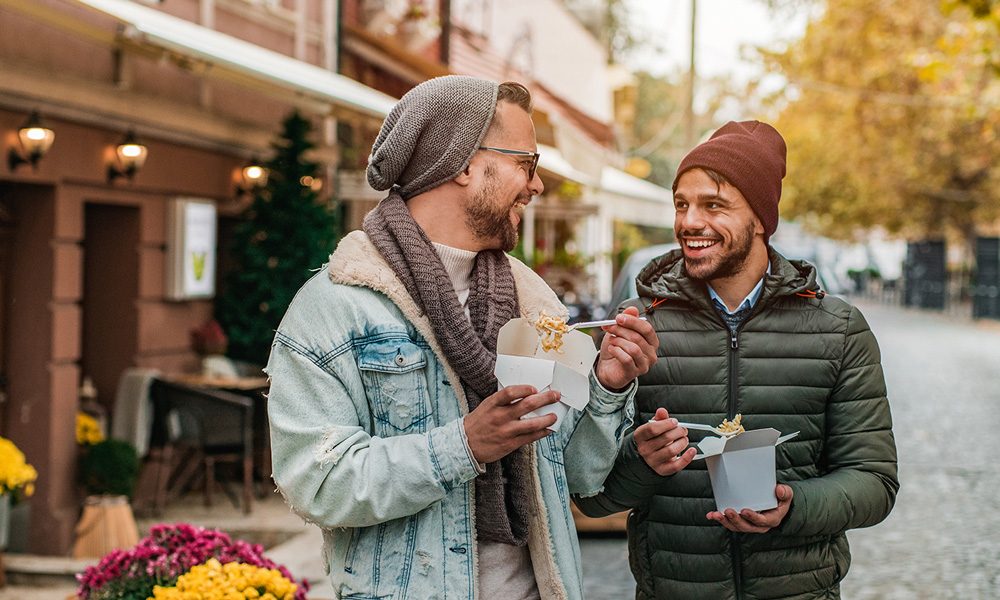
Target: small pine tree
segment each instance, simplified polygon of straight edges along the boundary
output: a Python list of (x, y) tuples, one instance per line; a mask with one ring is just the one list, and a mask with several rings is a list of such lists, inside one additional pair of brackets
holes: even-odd
[(307, 184), (318, 176), (318, 164), (305, 159), (305, 154), (315, 146), (308, 140), (312, 127), (296, 110), (284, 120), (281, 137), (273, 144), (274, 156), (266, 165), (269, 171), (267, 184), (256, 191), (253, 202), (234, 231), (231, 268), (224, 276), (221, 293), (216, 303), (216, 316), (229, 338), (228, 355), (233, 358), (259, 364), (266, 362), (275, 331), (297, 290), (328, 257), (340, 235), (338, 216), (328, 203), (320, 202), (317, 193)]

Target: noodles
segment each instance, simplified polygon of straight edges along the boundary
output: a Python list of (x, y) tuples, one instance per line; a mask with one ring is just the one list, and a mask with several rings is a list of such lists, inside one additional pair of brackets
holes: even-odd
[(742, 414), (737, 414), (731, 422), (725, 418), (718, 428), (725, 434), (736, 434), (745, 432), (745, 430), (741, 423), (742, 418)]
[(563, 335), (569, 331), (566, 320), (561, 318), (549, 316), (542, 311), (534, 324), (536, 330), (541, 338), (541, 344), (543, 351), (555, 351), (561, 353), (563, 344)]

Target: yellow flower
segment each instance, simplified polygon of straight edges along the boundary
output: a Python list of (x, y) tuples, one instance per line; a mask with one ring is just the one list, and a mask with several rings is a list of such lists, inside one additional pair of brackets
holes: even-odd
[(31, 465), (27, 463), (24, 455), (13, 442), (0, 436), (0, 494), (14, 493), (23, 487), (25, 495), (31, 496), (34, 491), (34, 483), (37, 478), (37, 472)]
[(228, 563), (223, 565), (213, 557), (205, 563), (191, 568), (188, 572), (178, 578), (175, 586), (171, 587), (155, 586), (150, 600), (243, 600), (249, 598), (253, 599), (292, 600), (297, 586), (278, 571), (240, 563)]
[(97, 420), (93, 417), (83, 412), (78, 412), (76, 416), (76, 440), (79, 445), (93, 445), (99, 443), (104, 440), (104, 435)]

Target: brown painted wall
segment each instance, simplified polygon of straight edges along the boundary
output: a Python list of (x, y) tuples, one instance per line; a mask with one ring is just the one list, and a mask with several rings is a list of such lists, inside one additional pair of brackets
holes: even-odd
[[(147, 366), (166, 372), (191, 371), (198, 367), (197, 357), (190, 349), (188, 332), (212, 315), (212, 301), (175, 302), (165, 301), (166, 209), (170, 197), (187, 196), (215, 199), (221, 215), (235, 214), (243, 207), (234, 198), (233, 176), (243, 159), (154, 139), (141, 140), (149, 147), (149, 160), (133, 181), (105, 182), (105, 159), (121, 134), (65, 121), (47, 121), (56, 132), (56, 143), (34, 172), (25, 166), (14, 172), (0, 171), (0, 200), (15, 216), (6, 294), (9, 308), (3, 322), (9, 401), (4, 407), (0, 433), (14, 439), (39, 471), (38, 491), (32, 502), (30, 552), (64, 555), (70, 548), (80, 504), (75, 483), (76, 448), (74, 430), (82, 369), (94, 376), (102, 403), (112, 409), (118, 376), (125, 366)], [(0, 110), (4, 155), (12, 142), (9, 135), (28, 115)]]
[[(291, 107), (288, 101), (240, 85), (194, 76), (189, 65), (128, 51), (119, 70), (110, 43), (89, 38), (84, 28), (110, 39), (117, 29), (114, 20), (62, 0), (31, 0), (34, 6), (60, 11), (74, 34), (11, 10), (0, 10), (0, 64), (16, 94), (0, 95), (0, 154), (17, 147), (16, 133), (37, 97), (47, 125), (56, 132), (55, 144), (34, 171), (24, 166), (12, 172), (0, 166), (0, 202), (14, 214), (13, 241), (0, 321), (9, 400), (0, 406), (0, 434), (12, 437), (39, 471), (38, 494), (32, 499), (31, 552), (67, 554), (80, 508), (75, 481), (77, 451), (74, 436), (78, 388), (84, 370), (95, 378), (102, 403), (112, 409), (118, 374), (125, 366), (144, 366), (171, 372), (195, 370), (199, 362), (189, 346), (189, 331), (212, 316), (212, 301), (173, 302), (165, 300), (166, 210), (168, 200), (181, 195), (215, 200), (221, 217), (234, 217), (250, 199), (234, 199), (235, 174), (245, 161), (247, 148), (263, 148)], [(287, 17), (272, 17), (264, 7), (218, 0), (214, 16), (216, 29), (288, 55), (294, 51), (294, 28)], [(107, 182), (106, 170), (126, 125), (134, 124), (150, 155), (133, 181)], [(318, 35), (322, 0), (307, 0), (308, 30), (305, 59), (318, 64), (324, 50)], [(171, 0), (155, 7), (198, 23), (200, 0)], [(285, 0), (284, 8), (295, 8), (295, 0)]]

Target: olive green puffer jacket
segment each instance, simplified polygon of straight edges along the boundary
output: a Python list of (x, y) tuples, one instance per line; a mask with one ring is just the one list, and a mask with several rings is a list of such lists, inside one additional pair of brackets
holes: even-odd
[[(636, 426), (648, 420), (660, 405), (680, 420), (714, 424), (741, 412), (747, 429), (772, 427), (784, 433), (799, 431), (798, 437), (777, 446), (777, 480), (794, 488), (792, 507), (780, 527), (765, 534), (733, 534), (704, 516), (716, 507), (703, 460), (670, 477), (658, 477), (638, 456), (634, 440), (629, 435), (601, 495), (575, 501), (586, 514), (599, 516), (632, 508), (628, 528), (631, 566), (637, 581), (637, 599), (836, 598), (851, 561), (845, 530), (877, 524), (890, 513), (898, 488), (896, 454), (877, 342), (860, 312), (839, 298), (810, 293), (817, 288), (814, 268), (806, 262), (791, 262), (770, 250), (771, 269), (762, 294), (749, 317), (733, 337), (712, 305), (705, 286), (686, 277), (679, 249), (651, 262), (639, 276), (640, 310), (663, 298), (649, 316), (660, 339), (659, 360), (642, 379), (636, 397)], [(695, 444), (703, 436), (692, 430), (688, 438)]]

